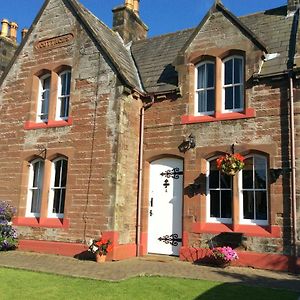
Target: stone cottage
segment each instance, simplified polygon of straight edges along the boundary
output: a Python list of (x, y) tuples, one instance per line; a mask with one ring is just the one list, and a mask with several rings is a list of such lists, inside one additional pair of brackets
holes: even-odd
[[(217, 0), (196, 28), (181, 31), (147, 39), (148, 28), (139, 17), (139, 0), (126, 0), (124, 4), (113, 9), (113, 29), (109, 28), (76, 0), (46, 0), (44, 4), (0, 80), (0, 199), (8, 201), (18, 208), (14, 224), (20, 229), (20, 249), (67, 255), (75, 255), (86, 250), (86, 241), (101, 234), (113, 241), (113, 249), (109, 259), (117, 260), (154, 253), (179, 256), (181, 260), (198, 261), (205, 259), (207, 246), (230, 245), (239, 251), (238, 265), (284, 270), (299, 268), (299, 176), (300, 142), (297, 136), (299, 103), (299, 66), (298, 45), (299, 17), (298, 0), (289, 0), (285, 6), (238, 18)], [(217, 159), (226, 154), (238, 153), (244, 156), (245, 167), (234, 176), (225, 175), (217, 168)]]

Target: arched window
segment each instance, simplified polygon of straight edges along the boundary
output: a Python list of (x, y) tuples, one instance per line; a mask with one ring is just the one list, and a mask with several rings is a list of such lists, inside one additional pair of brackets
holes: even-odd
[(196, 66), (196, 85), (195, 108), (195, 114), (201, 115), (205, 115), (214, 114), (215, 108), (215, 63), (211, 61), (205, 61)]
[(49, 106), (50, 97), (51, 81), (51, 75), (49, 74), (45, 74), (39, 78), (39, 95), (38, 99), (37, 116), (37, 122), (47, 122), (48, 120)]
[(232, 177), (224, 174), (217, 168), (216, 158), (208, 161), (207, 166), (208, 166), (207, 170), (207, 221), (213, 222), (232, 223)]
[(252, 223), (260, 225), (268, 225), (268, 179), (267, 172), (268, 168), (267, 163), (267, 158), (263, 156), (259, 155), (253, 155), (245, 158), (245, 166), (240, 175), (240, 211), (241, 223)]
[(59, 74), (58, 87), (58, 95), (56, 107), (56, 119), (65, 120), (67, 120), (69, 116), (69, 106), (70, 98), (71, 78), (71, 72), (70, 70), (66, 70)]
[(41, 159), (37, 159), (33, 161), (32, 161), (29, 166), (29, 174), (28, 193), (27, 198), (26, 215), (29, 217), (39, 217), (40, 215), (41, 202), (42, 192), (43, 177), (44, 169), (44, 161)]
[(223, 106), (225, 111), (239, 111), (243, 110), (244, 106), (244, 58), (241, 56), (233, 56), (226, 58), (223, 62), (223, 66), (224, 70), (223, 75), (223, 98), (224, 104)]
[(50, 184), (49, 207), (49, 216), (54, 217), (63, 218), (64, 214), (65, 201), (66, 195), (67, 173), (68, 165), (68, 161), (64, 158), (60, 158), (55, 159), (52, 163), (51, 178)]

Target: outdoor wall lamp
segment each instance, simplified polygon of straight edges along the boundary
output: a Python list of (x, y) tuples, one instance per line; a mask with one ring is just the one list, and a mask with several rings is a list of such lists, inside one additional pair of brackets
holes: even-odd
[(194, 148), (195, 148), (196, 145), (195, 136), (191, 133), (188, 137), (184, 139), (182, 143), (178, 146), (179, 151), (184, 153), (188, 150)]

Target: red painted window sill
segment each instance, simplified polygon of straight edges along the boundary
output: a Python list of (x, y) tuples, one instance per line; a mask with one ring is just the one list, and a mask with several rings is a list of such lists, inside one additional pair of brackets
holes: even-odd
[(40, 227), (53, 228), (65, 228), (63, 229), (69, 228), (70, 223), (68, 219), (48, 218), (37, 218), (17, 217), (13, 219), (13, 225), (18, 226)]
[(255, 110), (251, 108), (247, 108), (244, 112), (221, 113), (217, 113), (213, 116), (196, 116), (186, 115), (181, 117), (181, 124), (204, 123), (207, 122), (214, 122), (228, 120), (243, 119), (252, 118), (256, 116), (256, 114)]
[(50, 128), (59, 127), (70, 126), (73, 124), (73, 120), (71, 117), (67, 119), (69, 120), (63, 121), (65, 120), (49, 120), (48, 122), (42, 123), (38, 123), (30, 121), (25, 122), (24, 127), (24, 129), (29, 130), (44, 128)]
[(281, 229), (279, 226), (275, 226), (271, 225), (272, 226), (249, 225), (244, 225), (240, 224), (236, 225), (229, 224), (215, 223), (194, 223), (192, 226), (192, 231), (195, 233), (209, 233), (218, 234), (222, 232), (237, 232), (244, 233), (245, 236), (268, 237), (277, 238), (281, 238)]

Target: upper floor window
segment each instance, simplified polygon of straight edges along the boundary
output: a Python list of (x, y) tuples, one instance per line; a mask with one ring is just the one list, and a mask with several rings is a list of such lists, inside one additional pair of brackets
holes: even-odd
[(240, 213), (242, 223), (252, 223), (260, 225), (268, 225), (268, 185), (267, 170), (268, 170), (266, 157), (259, 155), (255, 155), (246, 158), (245, 162), (245, 166), (240, 175), (240, 206), (241, 210)]
[(225, 59), (223, 63), (224, 69), (223, 96), (224, 102), (223, 109), (226, 111), (239, 111), (243, 110), (244, 106), (244, 62), (243, 57), (239, 56), (232, 56), (226, 59)]
[(218, 170), (217, 166), (216, 159), (208, 161), (207, 187), (207, 220), (215, 222), (232, 223), (232, 177), (224, 174)]
[(215, 63), (210, 61), (206, 61), (199, 64), (196, 68), (196, 86), (195, 109), (195, 115), (206, 115), (213, 114), (215, 110)]
[(58, 89), (58, 95), (56, 107), (56, 119), (58, 119), (67, 120), (69, 115), (69, 105), (70, 97), (71, 77), (71, 72), (72, 71), (68, 70), (59, 74)]
[(51, 74), (47, 74), (39, 78), (39, 95), (37, 109), (37, 122), (47, 122), (48, 120), (49, 106), (50, 98), (51, 78)]
[(39, 217), (40, 213), (41, 204), (42, 190), (43, 177), (44, 169), (44, 162), (42, 159), (38, 159), (31, 162), (29, 168), (29, 182), (28, 186), (27, 203), (26, 215), (29, 216), (35, 217)]
[(49, 207), (49, 215), (54, 217), (63, 218), (64, 214), (64, 210), (66, 194), (67, 175), (68, 161), (63, 158), (59, 158), (54, 160), (52, 164), (51, 180), (50, 184)]

